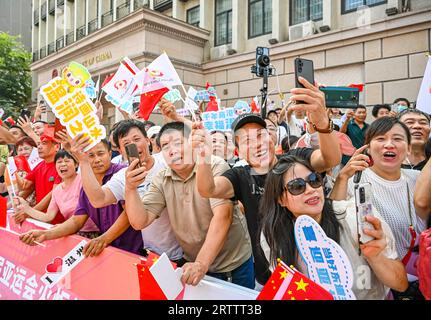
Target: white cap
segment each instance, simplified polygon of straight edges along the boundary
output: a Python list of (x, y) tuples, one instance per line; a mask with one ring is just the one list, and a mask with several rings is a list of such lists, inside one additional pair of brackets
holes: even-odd
[(161, 128), (161, 126), (154, 126), (150, 127), (147, 131), (147, 135), (150, 139), (151, 138), (155, 135), (156, 135), (160, 132)]

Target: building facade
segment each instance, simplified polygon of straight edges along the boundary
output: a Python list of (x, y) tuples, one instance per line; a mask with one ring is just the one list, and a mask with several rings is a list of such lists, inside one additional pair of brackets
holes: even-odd
[[(141, 68), (165, 50), (167, 52), (186, 86), (203, 87), (206, 81), (214, 85), (224, 107), (231, 107), (238, 99), (249, 100), (260, 93), (262, 80), (251, 73), (250, 68), (255, 62), (255, 50), (257, 46), (270, 47), (271, 62), (278, 74), (269, 80), (270, 99), (279, 104), (278, 90), (288, 94), (294, 85), (293, 62), (297, 56), (314, 60), (316, 80), (325, 85), (347, 85), (351, 83), (365, 83), (365, 89), (360, 101), (369, 106), (380, 103), (392, 103), (395, 98), (405, 97), (412, 101), (416, 100), (426, 63), (431, 41), (431, 1), (427, 0), (191, 0), (33, 0), (32, 42), (33, 46), (34, 100), (41, 85), (46, 83), (70, 61), (77, 61), (87, 66), (96, 81), (99, 75), (102, 79), (117, 68), (122, 57), (128, 56)], [(114, 109), (107, 106), (106, 110), (107, 126), (118, 119)]]
[(31, 52), (32, 48), (32, 23), (31, 18), (32, 12), (31, 10), (32, 0), (18, 0), (12, 1), (0, 1), (0, 31), (6, 32), (14, 36), (19, 36), (21, 42), (24, 46), (27, 51)]

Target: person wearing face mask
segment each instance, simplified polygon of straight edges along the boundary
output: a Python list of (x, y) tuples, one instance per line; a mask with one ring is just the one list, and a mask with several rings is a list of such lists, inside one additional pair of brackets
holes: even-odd
[[(407, 286), (407, 277), (403, 265), (397, 258), (393, 237), (389, 227), (375, 210), (373, 216), (367, 216), (367, 221), (373, 225), (374, 230), (364, 230), (366, 234), (375, 238), (365, 244), (360, 244), (357, 237), (354, 204), (346, 202), (334, 202), (324, 197), (322, 177), (317, 173), (305, 162), (293, 156), (283, 156), (268, 174), (265, 184), (265, 192), (260, 203), (260, 211), (265, 213), (262, 220), (260, 239), (262, 250), (273, 271), (279, 258), (288, 265), (292, 265), (302, 273), (307, 274), (307, 267), (300, 255), (297, 248), (294, 235), (294, 226), (296, 218), (301, 215), (309, 216), (319, 223), (326, 235), (340, 245), (349, 259), (354, 273), (353, 292), (358, 300), (369, 300), (384, 299), (389, 289), (404, 290)], [(359, 280), (365, 267), (369, 271), (369, 286), (363, 286)]]
[[(414, 250), (418, 240), (418, 236), (425, 228), (429, 213), (416, 210), (413, 199), (416, 181), (420, 172), (415, 170), (407, 169), (402, 169), (402, 163), (411, 150), (411, 136), (408, 127), (396, 118), (390, 117), (383, 117), (372, 123), (367, 133), (364, 147), (358, 149), (344, 168), (340, 171), (330, 198), (337, 200), (343, 200), (353, 195), (354, 186), (353, 175), (358, 171), (362, 171), (361, 182), (371, 182), (371, 201), (393, 232), (398, 255), (406, 266), (410, 283), (414, 283), (417, 279), (416, 265), (417, 255)], [(368, 148), (368, 156), (362, 153)], [(374, 164), (370, 167), (370, 158)]]
[(430, 116), (422, 111), (415, 109), (407, 109), (398, 114), (398, 119), (406, 125), (409, 129), (411, 134), (412, 140), (412, 150), (407, 156), (403, 163), (402, 168), (407, 169), (412, 169), (421, 171), (425, 165), (429, 158), (426, 154), (425, 150), (428, 142), (431, 130), (430, 125)]

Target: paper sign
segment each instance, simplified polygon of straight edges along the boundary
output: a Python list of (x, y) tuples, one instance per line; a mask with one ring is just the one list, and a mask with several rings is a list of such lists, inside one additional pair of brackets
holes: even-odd
[(163, 253), (153, 265), (149, 269), (154, 278), (157, 282), (159, 286), (168, 300), (175, 300), (184, 288), (180, 279), (182, 274), (182, 269), (178, 268), (175, 270), (166, 254), (167, 253)]
[(33, 170), (39, 163), (43, 161), (44, 160), (40, 158), (39, 155), (37, 148), (33, 148), (31, 153), (28, 159), (27, 160), (31, 170)]
[(353, 282), (353, 271), (349, 259), (341, 247), (333, 240), (327, 237), (324, 231), (316, 221), (307, 215), (301, 215), (296, 219), (295, 226), (295, 240), (299, 251), (303, 260), (307, 266), (309, 278), (319, 284), (332, 294), (335, 300), (355, 300), (356, 298), (352, 290)]
[(416, 108), (426, 113), (431, 114), (431, 56), (428, 60), (421, 86), (417, 100)]
[(8, 157), (8, 166), (10, 175), (13, 176), (17, 170), (18, 170), (15, 162), (13, 157)]
[(163, 98), (171, 102), (172, 103), (174, 103), (180, 100), (181, 100), (181, 95), (178, 89), (172, 89), (164, 95)]
[(106, 137), (106, 130), (104, 126), (100, 124), (97, 114), (97, 110), (93, 103), (85, 91), (85, 84), (91, 77), (87, 69), (78, 63), (73, 62), (63, 70), (62, 77), (57, 77), (53, 79), (46, 85), (41, 87), (41, 94), (43, 98), (51, 108), (56, 117), (59, 119), (61, 124), (66, 127), (68, 134), (73, 138), (80, 134), (84, 134), (90, 138), (90, 144), (86, 151), (94, 146)]
[(217, 130), (224, 131), (231, 131), (231, 126), (234, 121), (238, 115), (234, 112), (236, 111), (232, 108), (227, 108), (227, 109), (211, 112), (206, 112), (202, 113), (202, 120), (205, 128), (209, 131)]
[(234, 108), (236, 115), (240, 115), (244, 114), (249, 113), (252, 111), (250, 106), (249, 105), (246, 101), (238, 100), (235, 104), (233, 108)]
[(41, 277), (41, 281), (50, 287), (55, 285), (74, 268), (86, 257), (83, 254), (83, 249), (87, 242), (87, 240), (83, 240), (67, 254), (63, 257), (57, 257), (53, 259), (53, 261), (46, 266), (46, 271), (45, 275)]

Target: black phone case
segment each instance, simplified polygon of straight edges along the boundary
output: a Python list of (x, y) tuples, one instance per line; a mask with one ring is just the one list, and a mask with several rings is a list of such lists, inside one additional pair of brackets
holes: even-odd
[(139, 159), (139, 154), (137, 148), (135, 144), (129, 144), (125, 146), (126, 152), (128, 158), (129, 164), (134, 160), (132, 159)]
[(305, 87), (298, 81), (299, 76), (304, 78), (313, 85), (314, 85), (314, 70), (313, 61), (311, 60), (304, 59), (300, 58), (296, 58), (294, 62), (295, 68), (295, 87), (297, 88), (301, 88)]

